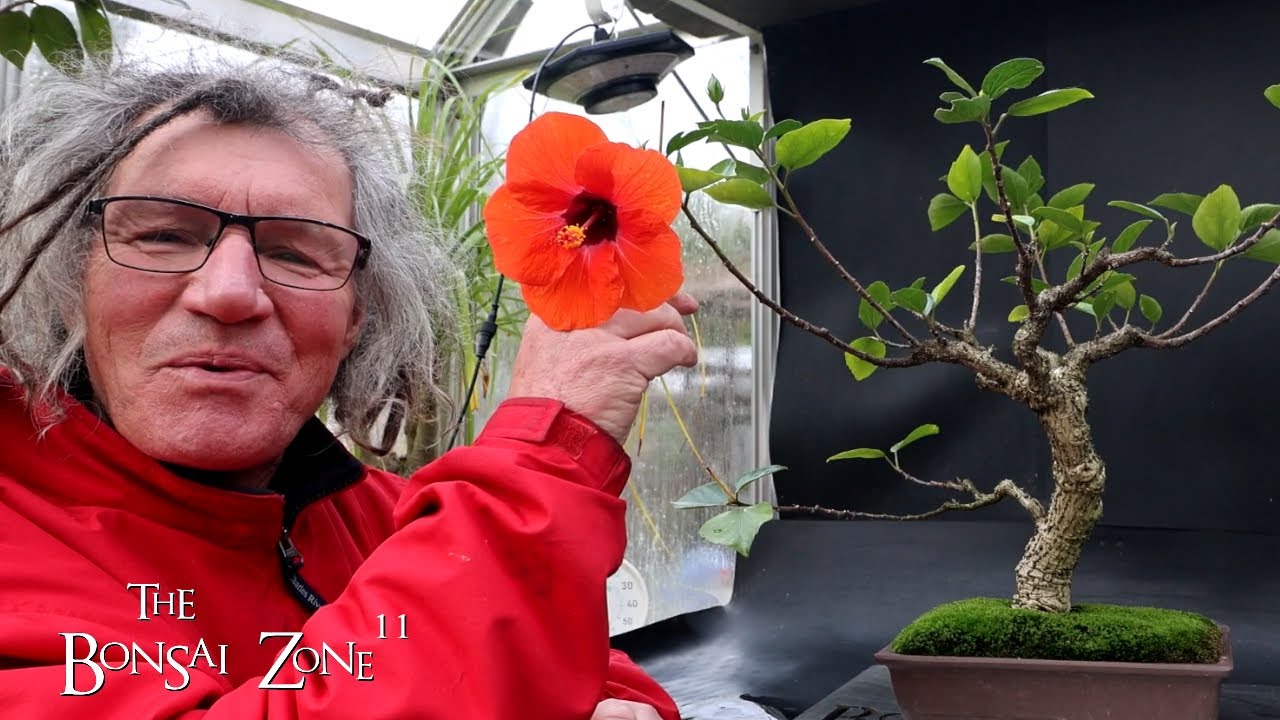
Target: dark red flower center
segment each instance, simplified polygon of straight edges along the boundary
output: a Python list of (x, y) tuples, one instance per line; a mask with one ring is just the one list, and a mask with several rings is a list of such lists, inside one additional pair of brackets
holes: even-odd
[(617, 211), (615, 206), (607, 200), (584, 193), (579, 193), (570, 203), (568, 208), (562, 216), (566, 224), (557, 234), (556, 239), (564, 247), (572, 249), (584, 244), (588, 245), (606, 241), (615, 241), (617, 229)]

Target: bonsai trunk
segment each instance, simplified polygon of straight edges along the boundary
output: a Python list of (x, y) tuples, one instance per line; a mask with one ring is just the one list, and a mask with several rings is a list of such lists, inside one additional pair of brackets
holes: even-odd
[(1086, 416), (1088, 399), (1083, 373), (1076, 376), (1060, 375), (1062, 368), (1058, 368), (1049, 384), (1050, 398), (1044, 409), (1038, 413), (1050, 445), (1054, 486), (1049, 507), (1015, 570), (1016, 582), (1013, 607), (1053, 612), (1068, 612), (1071, 608), (1071, 581), (1081, 550), (1102, 512), (1102, 496), (1105, 484), (1105, 467), (1095, 450)]

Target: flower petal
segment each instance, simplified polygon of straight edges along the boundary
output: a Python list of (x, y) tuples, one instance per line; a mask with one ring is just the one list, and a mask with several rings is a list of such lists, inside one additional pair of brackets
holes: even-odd
[(574, 260), (556, 282), (546, 285), (521, 285), (521, 292), (531, 312), (541, 318), (549, 327), (560, 331), (598, 326), (610, 318), (618, 309), (623, 290), (623, 282), (619, 272), (613, 243), (604, 242), (581, 247)]
[(671, 298), (683, 285), (682, 248), (680, 239), (667, 223), (645, 211), (630, 211), (619, 215), (616, 247), (618, 270), (625, 284), (621, 300), (622, 307), (643, 311), (654, 309)]
[(555, 187), (576, 195), (578, 186), (575, 176), (576, 160), (584, 148), (608, 141), (605, 133), (591, 121), (580, 116), (556, 112), (548, 112), (538, 117), (515, 135), (508, 147), (506, 181), (515, 183), (538, 182)]
[(497, 270), (517, 282), (544, 285), (554, 282), (574, 260), (576, 253), (564, 248), (554, 241), (555, 234), (565, 225), (559, 212), (541, 212), (520, 202), (509, 184), (500, 187), (491, 195), (484, 208), (485, 227)]
[(652, 150), (641, 150), (622, 143), (603, 143), (584, 148), (577, 160), (575, 180), (586, 192), (611, 201), (621, 212), (634, 208), (644, 208), (669, 225), (680, 211), (683, 193), (678, 174), (670, 161), (660, 153)]

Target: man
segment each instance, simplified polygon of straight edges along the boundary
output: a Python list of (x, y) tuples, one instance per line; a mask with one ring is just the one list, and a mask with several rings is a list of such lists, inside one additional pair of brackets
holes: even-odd
[(3, 220), (10, 225), (33, 206), (47, 206), (0, 239), (0, 287), (18, 287), (0, 318), (0, 715), (18, 718), (506, 718), (676, 720), (671, 698), (623, 655), (609, 650), (603, 583), (620, 562), (625, 542), (621, 491), (631, 466), (621, 448), (649, 379), (696, 359), (680, 315), (696, 308), (683, 294), (652, 313), (621, 312), (600, 328), (559, 334), (532, 319), (525, 330), (507, 399), (472, 446), (455, 450), (405, 481), (359, 464), (313, 415), (326, 399), (353, 440), (374, 446), (383, 409), (431, 383), (432, 335), (447, 306), (448, 267), (404, 194), (401, 161), (372, 110), (334, 86), (272, 62), (246, 66), (155, 72), (124, 68), (46, 79), (9, 114), (0, 149)]

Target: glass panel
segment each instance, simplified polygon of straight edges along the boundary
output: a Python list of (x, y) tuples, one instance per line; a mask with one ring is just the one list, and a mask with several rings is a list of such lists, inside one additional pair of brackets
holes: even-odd
[[(647, 586), (649, 611), (641, 625), (728, 602), (733, 585), (734, 551), (699, 538), (698, 529), (717, 509), (679, 510), (670, 503), (709, 478), (687, 446), (659, 381), (650, 385), (644, 440), (638, 452), (636, 432), (626, 446), (635, 458), (632, 481), (623, 497), (628, 501), (628, 557)], [(667, 388), (706, 462), (728, 482), (751, 468), (754, 454), (751, 408), (751, 298), (682, 219), (676, 226), (685, 242), (686, 288), (702, 302), (697, 318), (702, 342), (701, 365), (692, 369), (678, 369), (664, 376)], [(677, 83), (670, 77), (661, 84), (659, 98), (624, 113), (592, 117), (614, 141), (660, 148), (673, 130), (692, 128), (701, 117)], [(697, 49), (698, 54), (677, 69), (690, 88), (703, 88), (713, 72), (726, 87), (725, 112), (736, 114), (747, 102), (749, 63), (747, 40), (733, 40)], [(742, 271), (750, 277), (753, 212), (694, 200), (699, 221), (713, 232)], [(494, 98), (485, 121), (485, 138), (492, 148), (505, 148), (511, 137), (527, 123), (530, 94), (519, 86)], [(503, 338), (494, 350), (493, 391), (481, 404), (487, 414), (505, 391), (515, 344)], [(724, 157), (722, 147), (693, 146), (684, 151), (685, 161), (705, 167)], [(539, 112), (554, 110), (581, 114), (583, 109), (539, 96), (535, 104)], [(614, 626), (614, 634), (630, 627)]]
[(466, 0), (436, 0), (420, 3), (409, 3), (402, 0), (362, 0), (356, 3), (349, 0), (291, 0), (291, 4), (393, 38), (425, 48), (432, 48), (448, 26), (466, 3)]
[[(510, 42), (505, 49), (503, 56), (509, 57), (537, 51), (545, 51), (553, 47), (570, 31), (577, 27), (591, 22), (583, 0), (533, 0), (532, 5), (517, 28), (500, 28), (494, 32), (495, 38), (505, 33), (511, 34)], [(618, 31), (639, 27), (629, 11), (623, 10), (616, 26)], [(656, 23), (657, 19), (646, 13), (636, 12), (644, 25)], [(584, 30), (570, 39), (569, 43), (590, 39), (590, 33)], [(611, 6), (623, 4), (619, 2), (605, 2), (606, 10), (612, 10)]]

